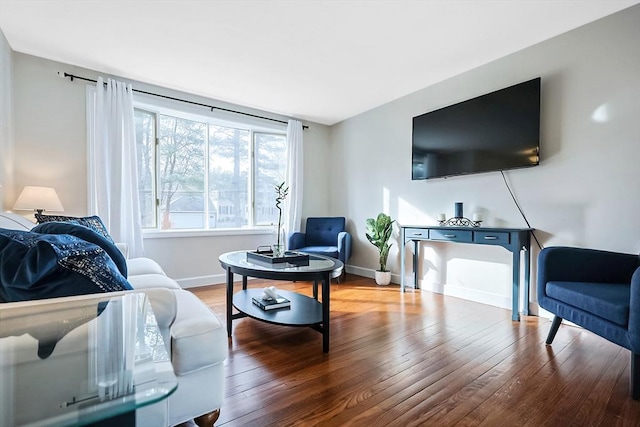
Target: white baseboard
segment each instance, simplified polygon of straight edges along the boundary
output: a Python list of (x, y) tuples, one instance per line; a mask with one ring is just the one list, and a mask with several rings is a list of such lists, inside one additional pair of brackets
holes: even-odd
[[(175, 279), (182, 288), (189, 288), (198, 287), (216, 284), (226, 284), (226, 273), (221, 274), (202, 276), (187, 278)], [(373, 279), (375, 276), (375, 270), (353, 266), (347, 265), (346, 268), (346, 272), (352, 274)], [(392, 283), (399, 284), (400, 282), (400, 275), (392, 274)], [(248, 280), (252, 280), (254, 278), (249, 277)]]
[[(540, 317), (546, 318), (550, 320), (554, 319), (554, 314), (544, 309), (536, 304), (532, 304), (536, 306), (536, 314)], [(572, 324), (574, 323), (572, 323), (565, 320), (564, 319), (563, 323)]]
[[(347, 265), (346, 270), (347, 273), (369, 278), (374, 279), (375, 277), (375, 270), (366, 268), (359, 267), (355, 266)], [(400, 275), (392, 273), (391, 278), (391, 282), (395, 284), (400, 284)]]
[(222, 284), (226, 283), (226, 274), (220, 274), (218, 275), (213, 275), (194, 277), (189, 278), (177, 279), (176, 280), (180, 286), (184, 289), (205, 286), (215, 284)]
[[(205, 286), (221, 284), (223, 285), (226, 284), (226, 274), (220, 274), (216, 275), (212, 275), (195, 277), (190, 278), (176, 279), (176, 281), (180, 286), (181, 288), (185, 289)], [(249, 281), (257, 279), (251, 277), (247, 277)], [(236, 279), (237, 280), (242, 276), (237, 276)]]
[[(198, 287), (216, 284), (226, 284), (226, 273), (221, 274), (202, 276), (178, 279), (175, 279), (182, 288), (189, 288)], [(347, 265), (346, 267), (346, 272), (352, 274), (373, 279), (375, 276), (375, 271), (376, 270)], [(396, 274), (392, 274), (392, 283), (399, 284), (400, 282), (400, 275)], [(248, 280), (252, 280), (254, 278), (249, 277)]]
[[(448, 285), (443, 286), (437, 283), (427, 283), (421, 280), (419, 283), (420, 289), (432, 292), (460, 298), (480, 303), (507, 309), (511, 310), (511, 295), (506, 296), (458, 286)], [(180, 279), (176, 280), (183, 289), (226, 283), (226, 276), (223, 272), (222, 274), (195, 277)], [(375, 270), (351, 265), (346, 265), (346, 272), (352, 274), (373, 279), (375, 276)], [(540, 315), (542, 317), (552, 318), (553, 315), (538, 307), (536, 303), (529, 303), (531, 313)], [(400, 274), (392, 274), (392, 283), (396, 284), (400, 284)], [(406, 284), (410, 283), (411, 278), (407, 278), (405, 282)]]
[(494, 293), (486, 292), (480, 290), (451, 285), (446, 285), (442, 287), (435, 283), (433, 287), (439, 287), (444, 289), (443, 295), (446, 295), (455, 297), (480, 303), (502, 308), (511, 310), (512, 306), (511, 298), (512, 297)]

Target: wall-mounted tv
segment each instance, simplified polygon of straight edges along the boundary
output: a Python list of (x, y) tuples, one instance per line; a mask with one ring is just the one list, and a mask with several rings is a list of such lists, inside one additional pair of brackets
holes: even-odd
[(541, 77), (417, 116), (413, 118), (412, 157), (412, 180), (418, 180), (534, 166), (539, 164), (540, 110), (540, 99)]

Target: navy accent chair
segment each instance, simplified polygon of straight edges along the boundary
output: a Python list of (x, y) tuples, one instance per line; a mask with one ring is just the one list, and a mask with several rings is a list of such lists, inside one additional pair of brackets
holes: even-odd
[(546, 342), (551, 344), (563, 319), (570, 321), (606, 339), (631, 351), (630, 395), (637, 401), (640, 397), (640, 257), (636, 255), (590, 249), (565, 247), (550, 247), (542, 250), (538, 258), (538, 275), (537, 288), (539, 305), (555, 315)]
[(306, 223), (306, 227), (305, 232), (294, 232), (289, 235), (287, 249), (300, 251), (313, 254), (322, 255), (338, 259), (345, 264), (351, 255), (352, 236), (346, 230), (346, 221), (344, 217), (308, 217)]

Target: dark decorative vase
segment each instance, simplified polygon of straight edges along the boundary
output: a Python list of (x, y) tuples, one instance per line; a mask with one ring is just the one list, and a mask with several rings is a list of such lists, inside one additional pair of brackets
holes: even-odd
[(463, 203), (461, 202), (456, 202), (455, 205), (455, 218), (462, 218), (464, 217), (463, 212)]

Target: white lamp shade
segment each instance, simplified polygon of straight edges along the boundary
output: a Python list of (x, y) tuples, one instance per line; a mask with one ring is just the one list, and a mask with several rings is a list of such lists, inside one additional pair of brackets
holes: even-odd
[(12, 209), (16, 210), (63, 211), (63, 207), (54, 188), (50, 187), (29, 186), (25, 186), (15, 203)]

